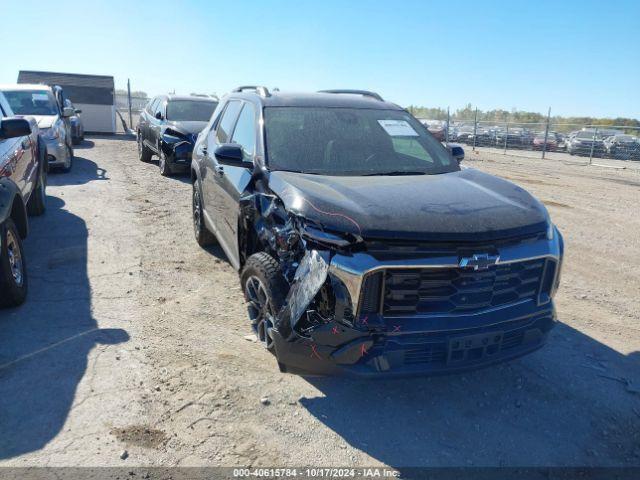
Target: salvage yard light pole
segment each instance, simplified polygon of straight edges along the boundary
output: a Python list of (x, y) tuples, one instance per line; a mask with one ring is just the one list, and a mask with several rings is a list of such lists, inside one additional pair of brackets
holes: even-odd
[(542, 151), (542, 160), (543, 158), (544, 160), (546, 151), (549, 128), (550, 117), (551, 107), (549, 107), (548, 112), (545, 131), (543, 148)]

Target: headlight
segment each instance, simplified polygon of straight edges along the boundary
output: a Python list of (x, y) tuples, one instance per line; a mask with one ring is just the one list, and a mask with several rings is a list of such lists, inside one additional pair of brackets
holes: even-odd
[(43, 129), (41, 130), (43, 138), (49, 140), (53, 140), (58, 139), (59, 135), (58, 131), (54, 128), (46, 128), (48, 129)]
[(550, 220), (548, 223), (547, 231), (546, 235), (548, 240), (553, 240), (555, 233), (555, 226)]

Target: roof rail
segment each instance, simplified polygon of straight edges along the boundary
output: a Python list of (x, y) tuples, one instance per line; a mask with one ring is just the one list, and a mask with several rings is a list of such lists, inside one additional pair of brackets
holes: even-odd
[(321, 90), (317, 93), (345, 94), (351, 94), (360, 95), (373, 98), (379, 101), (384, 101), (382, 97), (378, 94), (374, 92), (364, 90), (344, 89), (333, 89), (329, 90)]
[(246, 90), (253, 90), (257, 92), (260, 96), (264, 97), (268, 97), (271, 95), (269, 91), (266, 87), (262, 86), (256, 86), (251, 85), (247, 86), (240, 86), (232, 90), (232, 92), (242, 92)]

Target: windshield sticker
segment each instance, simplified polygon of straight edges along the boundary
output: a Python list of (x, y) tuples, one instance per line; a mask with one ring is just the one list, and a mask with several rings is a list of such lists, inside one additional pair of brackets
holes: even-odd
[(401, 120), (378, 120), (378, 122), (381, 126), (387, 133), (389, 135), (393, 137), (400, 136), (410, 136), (415, 137), (420, 136), (412, 127), (407, 121)]
[(45, 93), (33, 93), (32, 96), (32, 101), (48, 101), (49, 98), (47, 94)]

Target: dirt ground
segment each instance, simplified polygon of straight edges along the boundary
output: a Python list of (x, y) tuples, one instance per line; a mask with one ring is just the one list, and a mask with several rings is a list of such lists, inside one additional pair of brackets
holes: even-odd
[(469, 154), (465, 164), (519, 183), (544, 201), (565, 238), (566, 256), (557, 307), (562, 324), (554, 330), (546, 347), (523, 359), (471, 373), (443, 377), (360, 382), (341, 378), (307, 378), (279, 373), (274, 358), (252, 340), (237, 276), (219, 248), (201, 250), (193, 239), (190, 215), (190, 185), (187, 177), (161, 178), (157, 165), (137, 161), (135, 141), (114, 137), (89, 139), (78, 149), (72, 174), (51, 174), (47, 214), (32, 220), (26, 251), (31, 285), (28, 302), (19, 309), (0, 311), (0, 466), (291, 466), (394, 466), (619, 466), (640, 464), (640, 169), (619, 170), (489, 154)]

